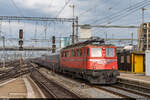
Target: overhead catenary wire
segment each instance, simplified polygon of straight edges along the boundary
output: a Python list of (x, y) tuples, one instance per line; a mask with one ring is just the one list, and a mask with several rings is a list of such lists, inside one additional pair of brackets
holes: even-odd
[(58, 13), (56, 16), (56, 18), (59, 17), (59, 16), (61, 13), (70, 2), (72, 0), (68, 0)]
[[(79, 13), (79, 16), (78, 16), (80, 18), (80, 17), (83, 17), (83, 15), (87, 14), (88, 12), (91, 12), (93, 9), (96, 9), (99, 6), (100, 6), (99, 3), (96, 3), (96, 5), (94, 5), (94, 7), (92, 7), (80, 13)], [(115, 7), (109, 7), (109, 9), (111, 8), (111, 9)], [(121, 3), (121, 1), (119, 3), (117, 2), (117, 4), (120, 4)], [(108, 1), (107, 0), (104, 0), (103, 3), (104, 1), (107, 1), (108, 4)], [(102, 5), (102, 7), (106, 5)], [(112, 4), (112, 3), (111, 4)], [(116, 4), (115, 4), (116, 5)], [(116, 7), (116, 6), (115, 6)]]
[[(120, 15), (118, 18), (116, 17), (117, 18), (113, 17), (115, 19), (112, 19), (111, 23), (114, 22), (118, 21), (132, 13), (140, 9), (142, 8), (136, 9), (126, 14)], [(149, 3), (144, 6), (142, 7), (149, 6), (150, 4), (150, 3)]]
[(50, 4), (48, 6), (50, 9), (52, 7), (53, 1), (54, 0), (51, 0)]
[(144, 4), (141, 8), (141, 6), (135, 9), (131, 10), (132, 11), (125, 13), (127, 14), (121, 14), (118, 16), (113, 16), (112, 20), (111, 18), (111, 23), (114, 22), (118, 21), (127, 16), (130, 14), (135, 12), (143, 7), (148, 6), (150, 5), (150, 0), (149, 3)]
[(105, 16), (105, 17), (92, 21), (90, 24), (96, 23), (100, 21), (103, 22), (105, 21), (106, 23), (107, 19), (105, 19), (109, 17), (111, 20), (115, 15), (115, 18), (121, 15), (122, 14), (126, 14), (127, 12), (131, 12), (133, 10), (138, 8), (138, 9), (142, 7), (144, 7), (142, 6), (150, 2), (149, 0), (145, 0), (143, 1), (142, 1), (132, 5), (131, 6), (121, 10), (110, 15)]
[(86, 11), (80, 13), (78, 17), (80, 18), (81, 17), (85, 14), (91, 11), (95, 8), (97, 8), (99, 4), (95, 6), (86, 10)]
[[(127, 10), (134, 8), (135, 5), (133, 6), (133, 5), (129, 7), (121, 10), (110, 15), (108, 15), (104, 17), (96, 20), (97, 20), (93, 21), (94, 24), (96, 22), (100, 20), (103, 20), (106, 19), (108, 17), (119, 14)], [(145, 0), (141, 2), (136, 3), (136, 5), (141, 4), (142, 5), (144, 3), (145, 3)], [(143, 2), (143, 3), (142, 2)], [(142, 3), (142, 4), (141, 3)]]
[(14, 0), (10, 0), (18, 12), (21, 16), (25, 16), (23, 14), (16, 4)]
[[(106, 19), (107, 17), (111, 18), (115, 16), (115, 17), (123, 13), (124, 15), (127, 9), (127, 12), (132, 11), (130, 10), (134, 10), (132, 9), (136, 7), (135, 6), (142, 6), (145, 2), (145, 0), (144, 1), (137, 3), (133, 6), (133, 5), (127, 8), (121, 10), (117, 12), (112, 14), (113, 15), (109, 15), (103, 18), (95, 20), (95, 21), (92, 22), (95, 23), (99, 21), (104, 21), (108, 19)], [(143, 3), (142, 4), (142, 2), (143, 2)], [(141, 5), (139, 5), (139, 4), (140, 4)]]

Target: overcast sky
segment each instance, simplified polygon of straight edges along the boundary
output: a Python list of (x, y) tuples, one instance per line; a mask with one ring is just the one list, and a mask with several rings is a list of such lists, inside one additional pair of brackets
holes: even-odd
[[(150, 17), (149, 16), (150, 10), (149, 3), (150, 5), (150, 0), (0, 0), (0, 16), (22, 16), (47, 17), (51, 17), (70, 18), (72, 17), (72, 8), (68, 6), (74, 4), (75, 6), (75, 16), (79, 16), (79, 24), (83, 24), (102, 25), (133, 25), (138, 26), (141, 24), (142, 20), (142, 12), (141, 8), (144, 7), (148, 9), (146, 10), (145, 11), (145, 22), (149, 21)], [(21, 28), (25, 29), (24, 30), (24, 35), (25, 39), (37, 37), (35, 38), (45, 38), (44, 34), (46, 33), (47, 39), (51, 38), (52, 35), (56, 35), (57, 37), (62, 36), (70, 36), (72, 31), (71, 26), (72, 28), (71, 23), (49, 22), (37, 22), (21, 21), (11, 22), (13, 21), (7, 22), (1, 21), (2, 27), (1, 25), (3, 35), (9, 38), (15, 37), (18, 38), (18, 30)], [(108, 38), (131, 38), (131, 34), (133, 31), (134, 35), (134, 38), (137, 38), (137, 29), (116, 29), (108, 28), (110, 29), (102, 28), (93, 28), (92, 31), (92, 35), (95, 36), (99, 36), (104, 38), (106, 33), (108, 34)], [(60, 10), (63, 9), (61, 13), (59, 15)], [(65, 4), (67, 4), (64, 9), (63, 8)]]

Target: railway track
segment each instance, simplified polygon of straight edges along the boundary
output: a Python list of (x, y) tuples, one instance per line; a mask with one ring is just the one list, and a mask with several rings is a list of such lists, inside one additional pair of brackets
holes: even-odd
[[(95, 88), (108, 92), (112, 94), (114, 94), (123, 98), (129, 98), (133, 99), (140, 98), (150, 98), (150, 86), (147, 86), (147, 87), (132, 83), (119, 81), (118, 82), (117, 84), (111, 85), (107, 86), (109, 85), (92, 85), (85, 81), (79, 79), (75, 79), (75, 81), (81, 83), (81, 84), (84, 83), (89, 86)], [(66, 75), (62, 74), (64, 75), (58, 73), (58, 74), (70, 79), (73, 80), (71, 76)]]
[[(23, 67), (21, 71), (18, 63), (17, 66), (13, 66), (15, 67), (11, 69), (6, 72), (1, 73), (0, 78), (0, 82), (4, 81), (9, 79), (18, 77), (31, 72), (32, 71), (34, 67), (29, 63), (27, 63), (26, 66)], [(15, 63), (15, 65), (16, 65), (16, 64)]]
[[(124, 83), (118, 82), (117, 84), (111, 85), (94, 85), (90, 84), (87, 82), (79, 79), (75, 79), (75, 81), (82, 83), (80, 84), (84, 83), (89, 86), (95, 88), (105, 91), (110, 93), (121, 97), (124, 98), (136, 99), (137, 98), (150, 98), (150, 88), (142, 86), (141, 86), (134, 84)], [(63, 76), (68, 78), (71, 79), (72, 79), (71, 77), (63, 75)]]
[(120, 82), (118, 80), (118, 83), (110, 86), (105, 86), (91, 85), (89, 86), (93, 87), (106, 91), (119, 96), (125, 98), (130, 98), (134, 99), (139, 98), (150, 98), (150, 89), (149, 87), (145, 87), (140, 85), (132, 84), (134, 83), (130, 84), (132, 83)]
[(71, 91), (62, 86), (55, 82), (51, 80), (50, 80), (47, 78), (37, 70), (36, 70), (31, 73), (31, 77), (35, 82), (35, 84), (36, 82), (38, 86), (41, 87), (41, 88), (43, 92), (46, 96), (46, 97), (51, 98), (80, 98), (80, 97)]
[(121, 89), (125, 91), (130, 91), (128, 92), (132, 93), (143, 96), (147, 98), (150, 98), (150, 87), (139, 85), (131, 83), (129, 83), (118, 81), (118, 83), (117, 84), (112, 86), (113, 87), (119, 89)]

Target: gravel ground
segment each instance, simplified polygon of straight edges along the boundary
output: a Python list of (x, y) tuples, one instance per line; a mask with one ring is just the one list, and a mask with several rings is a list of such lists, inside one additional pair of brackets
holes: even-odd
[(77, 82), (72, 79), (69, 79), (57, 74), (53, 74), (51, 71), (44, 68), (41, 68), (40, 71), (42, 73), (50, 79), (52, 79), (58, 83), (64, 86), (70, 90), (74, 92), (84, 98), (122, 98), (120, 97), (110, 93), (96, 88), (90, 87), (87, 85), (86, 84), (83, 88), (81, 85), (81, 83)]

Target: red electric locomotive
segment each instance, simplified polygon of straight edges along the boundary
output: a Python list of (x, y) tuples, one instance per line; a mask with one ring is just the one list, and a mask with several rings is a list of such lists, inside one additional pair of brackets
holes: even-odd
[(116, 83), (116, 78), (119, 74), (118, 70), (117, 69), (117, 64), (116, 47), (112, 45), (106, 44), (104, 43), (104, 39), (99, 39), (95, 38), (97, 39), (93, 39), (78, 43), (68, 46), (60, 50), (60, 51), (49, 56), (43, 56), (42, 59), (40, 57), (38, 60), (34, 60), (34, 62), (40, 65), (44, 66), (49, 69), (53, 70), (56, 72), (58, 72), (70, 74), (73, 76), (87, 80), (91, 83), (94, 84), (111, 84)]
[(106, 44), (104, 44), (104, 39), (93, 39), (89, 40), (65, 47), (66, 48), (61, 49), (60, 54), (60, 70), (64, 73), (70, 73), (74, 75), (75, 76), (88, 80), (90, 83), (95, 84), (111, 84), (116, 83), (116, 78), (119, 74), (117, 64), (116, 47), (112, 45)]

